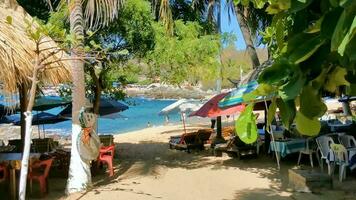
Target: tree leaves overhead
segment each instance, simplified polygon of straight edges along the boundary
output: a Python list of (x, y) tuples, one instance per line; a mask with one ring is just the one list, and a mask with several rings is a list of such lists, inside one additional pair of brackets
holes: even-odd
[(276, 110), (277, 110), (277, 106), (276, 97), (275, 97), (271, 100), (271, 104), (269, 106), (267, 116), (267, 127), (269, 131), (269, 127), (271, 126), (273, 119), (274, 121)]
[(253, 111), (254, 104), (249, 104), (245, 109), (240, 115), (235, 124), (236, 133), (239, 137), (244, 143), (249, 144), (256, 142), (258, 135), (257, 129), (256, 120), (255, 116), (252, 111)]
[[(276, 88), (279, 98), (276, 102), (281, 114), (283, 124), (288, 128), (295, 119), (297, 126), (297, 130), (302, 134), (312, 136), (317, 135), (320, 129), (320, 124), (318, 120), (326, 111), (327, 109), (321, 98), (321, 94), (325, 94), (325, 90), (340, 95), (340, 91), (350, 94), (354, 93), (355, 83), (349, 78), (348, 74), (355, 74), (356, 68), (355, 64), (356, 58), (356, 1), (348, 0), (329, 0), (324, 1), (308, 0), (261, 0), (256, 3), (255, 0), (250, 0), (249, 5), (253, 5), (257, 8), (263, 5), (265, 12), (271, 14), (273, 18), (272, 24), (261, 34), (265, 43), (274, 59), (274, 64), (261, 72), (258, 79), (258, 83)], [(340, 90), (339, 86), (346, 86), (346, 90)], [(296, 115), (296, 106), (300, 106), (299, 110)], [(255, 91), (246, 97), (255, 95)]]
[(285, 101), (281, 99), (277, 99), (276, 102), (279, 109), (282, 121), (283, 124), (285, 128), (289, 130), (292, 123), (296, 114), (296, 111), (295, 104), (294, 100), (289, 100)]
[[(314, 54), (319, 47), (324, 43), (324, 39), (319, 35), (310, 34), (306, 33), (301, 33), (301, 35), (298, 35), (291, 39), (289, 43), (288, 44), (288, 57), (290, 61), (297, 64), (306, 60), (313, 54)], [(301, 40), (303, 40), (302, 44)]]
[(157, 79), (158, 77), (161, 81), (179, 86), (184, 82), (187, 82), (192, 84), (196, 84), (201, 81), (214, 79), (217, 65), (219, 64), (217, 59), (220, 48), (219, 37), (215, 35), (205, 35), (201, 26), (196, 22), (185, 22), (180, 20), (175, 21), (175, 26), (173, 36), (166, 35), (166, 28), (159, 23), (155, 25), (155, 46), (153, 50), (149, 52), (146, 57), (147, 61), (151, 67), (150, 71), (152, 72), (152, 79)]
[(347, 72), (345, 68), (337, 67), (328, 75), (327, 80), (327, 81), (324, 87), (327, 91), (335, 93), (337, 89), (337, 87), (342, 86), (340, 85), (345, 85), (349, 86), (350, 85), (348, 81), (345, 78), (345, 74), (346, 76)]
[(320, 121), (316, 118), (311, 119), (305, 116), (300, 112), (297, 112), (296, 117), (296, 127), (297, 131), (304, 135), (310, 136), (312, 137), (318, 135), (321, 128), (321, 126)]
[(286, 80), (293, 72), (296, 67), (297, 66), (291, 63), (286, 59), (280, 59), (275, 62), (272, 66), (265, 69), (260, 75), (258, 79), (258, 82), (267, 84), (274, 85), (284, 84)]
[(321, 98), (319, 94), (317, 89), (316, 91), (313, 87), (309, 86), (305, 86), (300, 96), (300, 108), (299, 112), (303, 113), (304, 116), (309, 118), (311, 119), (320, 117), (326, 112), (327, 108), (325, 104), (323, 103)]

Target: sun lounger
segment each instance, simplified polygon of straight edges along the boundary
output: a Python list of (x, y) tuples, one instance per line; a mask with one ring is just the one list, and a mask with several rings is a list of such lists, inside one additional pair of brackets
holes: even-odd
[(234, 134), (235, 133), (234, 128), (235, 127), (229, 126), (227, 127), (223, 127), (222, 130), (222, 135), (225, 140), (229, 140)]
[(258, 155), (258, 148), (256, 143), (252, 144), (246, 144), (241, 141), (238, 136), (233, 136), (225, 143), (221, 144), (217, 144), (214, 148), (214, 155), (217, 156), (222, 156), (223, 151), (224, 152), (228, 154), (229, 156), (234, 157), (240, 158), (241, 156), (248, 155)]
[(212, 132), (212, 130), (210, 129), (203, 129), (195, 132), (191, 132), (183, 134), (179, 136), (172, 136), (170, 139), (169, 143), (170, 149), (186, 150), (189, 154), (192, 149), (204, 150), (204, 145), (209, 139)]

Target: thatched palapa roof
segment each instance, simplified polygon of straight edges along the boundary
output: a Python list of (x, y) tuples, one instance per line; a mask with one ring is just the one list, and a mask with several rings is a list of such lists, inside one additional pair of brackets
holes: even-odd
[[(28, 77), (31, 77), (34, 69), (35, 49), (35, 42), (29, 38), (26, 32), (28, 25), (25, 21), (33, 21), (32, 17), (24, 11), (22, 7), (18, 5), (16, 1), (12, 0), (0, 0), (0, 84), (3, 84), (3, 92), (12, 94), (17, 92), (18, 85), (24, 84), (28, 86), (32, 83)], [(67, 82), (71, 79), (70, 72), (70, 61), (62, 61), (60, 62), (55, 62), (47, 67), (45, 70), (40, 73), (40, 81), (46, 84), (57, 84)], [(43, 50), (48, 48), (41, 54), (41, 58), (45, 57), (56, 49), (50, 47), (57, 47), (55, 42), (50, 37), (44, 37), (39, 48)], [(52, 62), (69, 56), (62, 51), (61, 51), (46, 59), (46, 62)], [(38, 26), (35, 22), (32, 26)], [(9, 23), (9, 19), (11, 19), (12, 23)]]

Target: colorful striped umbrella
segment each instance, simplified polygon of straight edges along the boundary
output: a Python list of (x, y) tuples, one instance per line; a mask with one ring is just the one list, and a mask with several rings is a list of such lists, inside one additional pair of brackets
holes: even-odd
[(212, 98), (207, 102), (198, 110), (190, 114), (189, 116), (196, 116), (214, 118), (219, 116), (223, 116), (236, 114), (243, 111), (245, 107), (244, 105), (235, 105), (231, 107), (228, 107), (223, 109), (218, 106), (218, 102), (229, 94), (230, 93), (222, 93), (217, 95)]
[[(257, 81), (252, 81), (248, 83), (244, 85), (243, 85), (236, 89), (232, 91), (221, 100), (219, 101), (218, 106), (221, 108), (223, 108), (232, 106), (244, 103), (246, 103), (243, 98), (244, 95), (253, 91), (258, 87), (258, 85)], [(257, 97), (256, 100), (258, 100), (263, 99), (262, 95), (261, 97)]]

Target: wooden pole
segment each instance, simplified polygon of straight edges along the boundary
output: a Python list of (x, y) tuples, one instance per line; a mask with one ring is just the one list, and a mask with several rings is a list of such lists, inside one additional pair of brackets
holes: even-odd
[(182, 119), (184, 131), (184, 134), (188, 133), (186, 131), (185, 117), (185, 113), (181, 112)]

